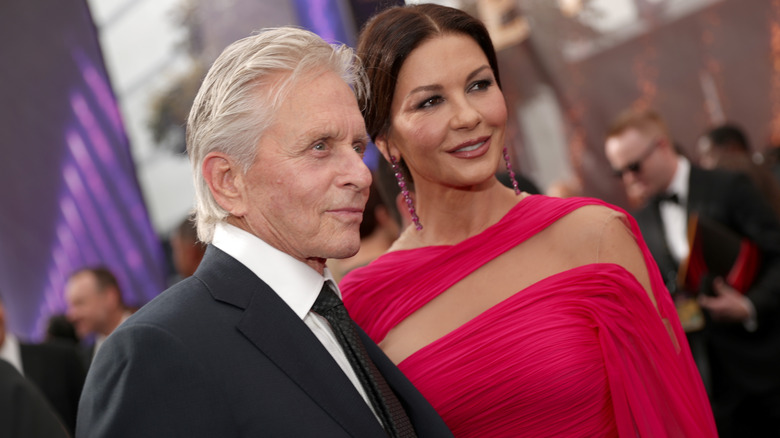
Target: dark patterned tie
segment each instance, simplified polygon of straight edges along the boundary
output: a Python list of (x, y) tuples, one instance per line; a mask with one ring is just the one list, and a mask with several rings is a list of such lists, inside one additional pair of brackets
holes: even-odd
[(393, 437), (416, 437), (413, 427), (400, 402), (390, 388), (386, 381), (367, 354), (365, 347), (360, 339), (354, 322), (350, 317), (342, 302), (330, 286), (330, 282), (326, 281), (317, 299), (312, 307), (313, 311), (326, 318), (330, 324), (351, 365), (367, 394), (386, 432)]

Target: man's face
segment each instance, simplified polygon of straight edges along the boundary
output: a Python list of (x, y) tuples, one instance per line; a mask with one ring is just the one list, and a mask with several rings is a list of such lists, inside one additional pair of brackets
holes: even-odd
[(66, 285), (65, 294), (67, 305), (66, 317), (74, 326), (77, 333), (81, 338), (94, 333), (100, 333), (107, 319), (108, 311), (108, 293), (99, 291), (97, 282), (94, 276), (88, 272), (82, 272), (72, 277)]
[(361, 159), (368, 140), (365, 126), (354, 95), (351, 90), (339, 76), (332, 72), (323, 72), (302, 79), (295, 85), (277, 113), (274, 124), (266, 130), (259, 143), (257, 157), (242, 179), (239, 189), (242, 193), (243, 211), (237, 225), (256, 235), (274, 247), (318, 269), (326, 258), (345, 258), (354, 255), (359, 248), (359, 228), (371, 181), (371, 174)]
[(668, 148), (667, 139), (660, 135), (654, 135), (634, 129), (629, 129), (620, 134), (609, 138), (606, 143), (605, 150), (607, 158), (613, 170), (617, 173), (621, 173), (622, 180), (630, 197), (642, 199), (647, 199), (664, 191), (671, 180), (671, 174), (673, 170), (664, 159), (662, 148)]

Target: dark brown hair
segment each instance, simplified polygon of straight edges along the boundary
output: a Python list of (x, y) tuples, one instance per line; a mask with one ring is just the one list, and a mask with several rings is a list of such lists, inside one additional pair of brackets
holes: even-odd
[(120, 288), (116, 277), (111, 270), (104, 266), (95, 266), (91, 267), (84, 267), (75, 271), (68, 276), (69, 279), (74, 277), (83, 273), (90, 273), (95, 278), (99, 292), (102, 293), (111, 288), (116, 290), (120, 304), (123, 304), (123, 300)]
[(369, 83), (370, 92), (367, 98), (363, 96), (359, 102), (366, 124), (368, 133), (374, 141), (377, 136), (385, 133), (390, 123), (390, 111), (399, 71), (409, 54), (422, 43), (434, 37), (449, 34), (464, 34), (475, 40), (485, 54), (492, 70), (497, 84), (500, 85), (496, 54), (488, 32), (482, 22), (461, 10), (434, 4), (420, 4), (405, 6), (393, 7), (382, 12), (370, 19), (360, 34), (357, 51), (365, 70)]

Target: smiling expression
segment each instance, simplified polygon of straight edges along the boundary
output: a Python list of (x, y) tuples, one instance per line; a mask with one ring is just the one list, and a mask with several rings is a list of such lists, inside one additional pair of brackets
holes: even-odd
[(495, 173), (502, 153), (507, 112), (505, 101), (486, 56), (477, 43), (467, 35), (450, 33), (425, 41), (409, 55), (400, 70), (391, 108), (391, 123), (387, 133), (377, 138), (377, 144), (383, 151), (403, 158), (411, 173), (418, 191), (428, 184), (440, 185), (462, 189), (471, 189), (489, 181)]

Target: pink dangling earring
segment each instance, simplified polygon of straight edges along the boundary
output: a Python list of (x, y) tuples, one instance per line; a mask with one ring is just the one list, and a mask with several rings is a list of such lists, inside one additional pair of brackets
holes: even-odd
[(422, 230), (422, 226), (417, 215), (410, 195), (402, 172), (394, 156), (390, 155), (390, 160), (393, 171), (397, 181), (405, 200), (411, 216), (412, 220), (415, 225), (416, 230)]
[(521, 193), (519, 189), (518, 183), (514, 172), (512, 169), (511, 163), (507, 147), (505, 146), (503, 149), (503, 154), (506, 164), (506, 165), (514, 191), (516, 195), (520, 195)]

